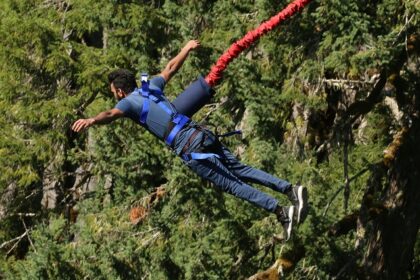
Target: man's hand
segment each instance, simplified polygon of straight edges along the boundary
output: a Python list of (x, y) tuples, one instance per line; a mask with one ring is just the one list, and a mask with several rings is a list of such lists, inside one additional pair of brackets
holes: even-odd
[(72, 130), (76, 132), (79, 132), (85, 129), (86, 129), (91, 126), (95, 123), (95, 119), (94, 118), (90, 118), (88, 119), (80, 119), (75, 122), (72, 126)]
[(84, 119), (80, 119), (75, 122), (72, 126), (72, 130), (76, 132), (79, 132), (83, 130), (88, 128), (93, 125), (103, 124), (107, 124), (112, 122), (112, 121), (116, 119), (124, 116), (124, 114), (121, 110), (114, 108), (112, 109), (107, 111), (103, 111), (93, 118)]
[(200, 47), (200, 42), (197, 40), (191, 40), (185, 45), (184, 49), (185, 47), (188, 51), (193, 50), (199, 47)]
[(168, 84), (169, 81), (172, 77), (179, 69), (182, 66), (190, 51), (196, 49), (200, 46), (200, 42), (197, 40), (190, 40), (182, 49), (178, 54), (178, 55), (171, 60), (169, 62), (165, 68), (160, 74), (165, 80)]

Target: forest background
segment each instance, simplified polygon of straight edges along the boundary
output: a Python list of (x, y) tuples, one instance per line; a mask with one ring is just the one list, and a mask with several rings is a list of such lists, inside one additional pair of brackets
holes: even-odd
[[(224, 139), (225, 143), (246, 163), (308, 188), (310, 196), (310, 211), (306, 222), (294, 230), (292, 240), (283, 245), (276, 240), (282, 229), (273, 215), (219, 191), (193, 174), (164, 145), (129, 120), (119, 120), (107, 126), (95, 127), (82, 134), (71, 133), (70, 126), (77, 118), (91, 116), (114, 105), (106, 80), (107, 72), (119, 67), (156, 75), (189, 39), (199, 39), (203, 46), (191, 55), (165, 90), (171, 100), (200, 74), (206, 75), (211, 66), (229, 45), (289, 4), (284, 0), (225, 1), (19, 0), (1, 0), (0, 8), (0, 278), (9, 279), (236, 279), (283, 276), (287, 279), (420, 279), (420, 157), (419, 0), (315, 0), (298, 14), (264, 37), (230, 65), (213, 101), (194, 118), (220, 132), (242, 129), (243, 135)], [(265, 189), (286, 205), (285, 197)]]

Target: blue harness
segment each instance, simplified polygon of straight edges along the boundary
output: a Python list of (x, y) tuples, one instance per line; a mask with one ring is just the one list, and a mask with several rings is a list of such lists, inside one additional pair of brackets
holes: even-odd
[[(141, 124), (147, 127), (146, 121), (150, 108), (150, 100), (156, 104), (166, 112), (172, 119), (171, 121), (174, 125), (164, 140), (167, 145), (171, 147), (174, 140), (179, 131), (186, 125), (190, 122), (190, 118), (184, 115), (177, 112), (173, 109), (169, 107), (162, 102), (166, 100), (162, 91), (158, 90), (150, 90), (149, 87), (148, 75), (144, 73), (141, 76), (141, 88), (136, 88), (134, 92), (136, 92), (144, 98), (143, 103), (142, 109), (139, 120)], [(220, 158), (220, 156), (216, 154), (212, 153), (190, 153), (181, 155), (181, 158), (187, 161), (193, 159), (197, 160), (210, 158), (211, 157), (215, 157)]]
[(141, 74), (141, 81), (142, 85), (140, 89), (138, 87), (134, 92), (140, 93), (142, 97), (144, 97), (142, 109), (139, 120), (142, 125), (147, 126), (146, 123), (147, 118), (150, 108), (150, 101), (152, 101), (165, 111), (172, 118), (172, 122), (174, 125), (170, 132), (167, 135), (165, 139), (163, 139), (168, 146), (171, 146), (177, 134), (186, 124), (190, 122), (190, 118), (184, 115), (178, 113), (174, 110), (163, 103), (162, 101), (165, 101), (163, 92), (159, 90), (150, 91), (149, 86), (148, 78), (147, 74)]

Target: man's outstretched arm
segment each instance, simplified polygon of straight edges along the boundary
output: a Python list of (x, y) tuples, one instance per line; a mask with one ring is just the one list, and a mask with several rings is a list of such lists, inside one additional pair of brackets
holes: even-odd
[(98, 115), (92, 118), (84, 119), (80, 119), (75, 122), (72, 126), (72, 130), (76, 132), (79, 132), (90, 127), (91, 126), (98, 124), (106, 124), (111, 122), (116, 119), (124, 116), (124, 113), (120, 110), (115, 108), (110, 110), (99, 113)]
[(179, 69), (182, 65), (187, 57), (190, 51), (195, 49), (199, 47), (201, 43), (197, 40), (191, 40), (186, 44), (178, 54), (178, 55), (171, 60), (160, 74), (165, 80), (167, 84), (172, 77)]

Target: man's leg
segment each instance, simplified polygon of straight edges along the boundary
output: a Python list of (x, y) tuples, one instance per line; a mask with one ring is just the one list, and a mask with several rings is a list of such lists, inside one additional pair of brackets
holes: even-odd
[(191, 160), (187, 162), (187, 165), (196, 173), (201, 177), (211, 182), (223, 191), (250, 202), (270, 212), (274, 213), (278, 203), (276, 199), (252, 187), (242, 181), (225, 167), (221, 161), (216, 157), (210, 157), (210, 158), (198, 160)]
[(234, 174), (240, 179), (246, 182), (257, 183), (271, 188), (276, 191), (284, 194), (288, 192), (291, 188), (292, 184), (284, 180), (282, 180), (270, 174), (258, 169), (246, 165), (241, 162), (230, 152), (228, 148), (221, 144), (220, 150), (224, 157), (223, 160), (225, 166)]
[(219, 147), (219, 153), (223, 155), (223, 162), (227, 169), (228, 169), (240, 179), (246, 182), (249, 182), (261, 184), (281, 193), (286, 194), (296, 208), (296, 218), (298, 223), (303, 222), (307, 214), (307, 190), (302, 186), (292, 186), (292, 184), (276, 177), (261, 170), (246, 165), (242, 163), (230, 152), (228, 148), (221, 144)]
[(229, 171), (217, 157), (210, 157), (210, 158), (198, 160), (191, 160), (186, 163), (189, 167), (201, 177), (208, 180), (225, 192), (252, 203), (272, 213), (276, 214), (277, 218), (282, 225), (284, 230), (284, 237), (286, 241), (290, 238), (293, 224), (293, 218), (295, 210), (295, 206), (282, 207), (278, 205), (278, 201), (274, 198), (246, 184)]

